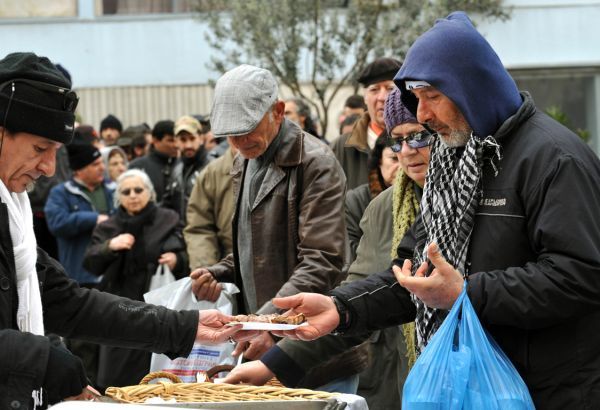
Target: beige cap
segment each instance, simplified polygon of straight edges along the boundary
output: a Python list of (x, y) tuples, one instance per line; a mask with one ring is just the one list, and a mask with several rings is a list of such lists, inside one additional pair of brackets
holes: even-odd
[(202, 126), (198, 120), (190, 116), (185, 115), (179, 118), (175, 123), (174, 132), (177, 136), (180, 132), (185, 131), (191, 134), (201, 134)]

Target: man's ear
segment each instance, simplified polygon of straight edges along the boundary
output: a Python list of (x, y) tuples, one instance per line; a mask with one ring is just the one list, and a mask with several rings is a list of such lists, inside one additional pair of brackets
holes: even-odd
[(274, 115), (274, 117), (277, 121), (281, 121), (283, 118), (285, 114), (285, 102), (281, 100), (278, 100), (274, 103), (272, 111)]

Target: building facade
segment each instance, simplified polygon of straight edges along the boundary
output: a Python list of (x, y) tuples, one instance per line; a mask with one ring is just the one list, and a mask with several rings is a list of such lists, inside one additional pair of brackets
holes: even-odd
[[(218, 51), (210, 48), (205, 38), (207, 27), (200, 15), (192, 13), (191, 1), (185, 0), (3, 0), (0, 5), (0, 56), (16, 51), (33, 51), (63, 65), (72, 75), (74, 85), (80, 95), (79, 114), (82, 122), (98, 127), (101, 119), (109, 112), (118, 116), (125, 126), (145, 122), (151, 125), (158, 120), (177, 117), (184, 114), (205, 114), (209, 112), (212, 95), (212, 82), (220, 75), (207, 67), (211, 57)], [(600, 152), (600, 47), (595, 43), (600, 36), (600, 1), (572, 0), (507, 0), (506, 4), (513, 9), (508, 21), (480, 21), (477, 26), (496, 50), (505, 65), (513, 75), (521, 89), (530, 91), (541, 109), (552, 108), (563, 114), (572, 128), (588, 131), (589, 142), (596, 152)], [(336, 137), (336, 119), (345, 98), (353, 91), (350, 87), (341, 91), (332, 105), (327, 138)], [(284, 97), (290, 95), (283, 90)]]

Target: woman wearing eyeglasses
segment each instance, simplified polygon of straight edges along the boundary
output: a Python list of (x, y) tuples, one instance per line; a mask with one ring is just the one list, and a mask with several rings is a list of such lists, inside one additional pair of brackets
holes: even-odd
[[(117, 179), (117, 187), (115, 195), (116, 214), (95, 228), (90, 245), (85, 254), (84, 265), (91, 273), (102, 276), (100, 288), (105, 291), (136, 300), (143, 300), (143, 294), (148, 291), (149, 283), (159, 264), (167, 264), (177, 279), (188, 275), (188, 260), (180, 222), (178, 214), (172, 210), (159, 207), (155, 204), (156, 195), (148, 175), (141, 170), (133, 169), (125, 172)], [(151, 354), (144, 351), (101, 346), (99, 358), (97, 382), (100, 388), (137, 384), (142, 377), (149, 372)]]

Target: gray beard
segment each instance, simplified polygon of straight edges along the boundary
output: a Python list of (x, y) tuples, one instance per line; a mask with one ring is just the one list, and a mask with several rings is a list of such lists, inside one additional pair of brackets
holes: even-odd
[(26, 185), (26, 191), (27, 193), (31, 193), (34, 190), (35, 186), (35, 181), (32, 181)]
[(467, 142), (470, 140), (472, 133), (471, 131), (462, 131), (454, 130), (446, 137), (441, 137), (440, 139), (443, 144), (447, 147), (452, 148), (462, 147), (466, 146)]

